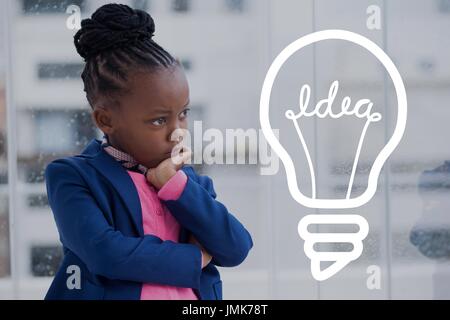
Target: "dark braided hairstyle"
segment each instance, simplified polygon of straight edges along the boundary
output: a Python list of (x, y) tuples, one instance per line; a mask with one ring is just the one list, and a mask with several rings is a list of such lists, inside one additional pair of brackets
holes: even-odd
[[(168, 68), (179, 64), (179, 62), (153, 40), (155, 25), (151, 15), (141, 10), (133, 9), (126, 5), (120, 4), (107, 4), (96, 10), (90, 19), (84, 19), (81, 23), (81, 29), (74, 35), (74, 42), (77, 51), (86, 63), (81, 77), (84, 83), (84, 90), (92, 109), (97, 99), (100, 95), (110, 99), (127, 92), (127, 82), (129, 72), (145, 69), (152, 71), (158, 68)], [(113, 98), (111, 102), (117, 103)]]

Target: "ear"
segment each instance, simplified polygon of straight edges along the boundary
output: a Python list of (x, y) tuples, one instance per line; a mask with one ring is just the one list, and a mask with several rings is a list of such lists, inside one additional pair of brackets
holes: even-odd
[(112, 114), (111, 110), (102, 106), (95, 106), (92, 116), (93, 120), (99, 129), (106, 134), (111, 135), (114, 131), (114, 130)]

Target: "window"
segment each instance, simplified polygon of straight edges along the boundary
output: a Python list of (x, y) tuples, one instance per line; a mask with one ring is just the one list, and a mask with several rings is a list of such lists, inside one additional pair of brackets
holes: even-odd
[(47, 194), (29, 194), (27, 198), (27, 204), (29, 207), (42, 208), (46, 208), (48, 205), (48, 199), (46, 195)]
[(52, 14), (65, 13), (68, 6), (73, 5), (77, 5), (83, 10), (85, 2), (84, 0), (23, 0), (22, 10), (26, 14), (41, 14), (39, 13)]
[(37, 149), (40, 153), (53, 154), (57, 153), (61, 154), (73, 150), (73, 145), (77, 146), (77, 149), (81, 149), (91, 139), (95, 136), (95, 127), (90, 116), (90, 110), (76, 110), (72, 111), (58, 110), (49, 110), (41, 109), (33, 112), (32, 116), (35, 120), (36, 128), (36, 141)]
[(70, 115), (63, 112), (39, 112), (36, 114), (37, 134), (37, 141), (38, 150), (47, 153), (55, 152), (60, 153), (67, 152), (72, 149), (72, 145), (74, 141), (73, 137), (76, 130), (75, 126), (70, 126)]
[(30, 256), (31, 254), (31, 274), (36, 277), (47, 277), (54, 276), (61, 261), (62, 257), (62, 248), (59, 246), (35, 246), (31, 248)]
[(132, 4), (134, 9), (139, 9), (144, 11), (148, 11), (150, 6), (149, 1), (147, 0), (133, 0), (133, 2)]
[(83, 64), (75, 63), (40, 63), (38, 66), (38, 77), (43, 80), (56, 79), (80, 79), (84, 66)]
[(450, 13), (450, 0), (437, 0), (439, 11), (443, 13)]
[(190, 4), (191, 4), (189, 0), (173, 0), (172, 3), (172, 10), (176, 12), (186, 12), (190, 10)]
[(246, 2), (243, 0), (225, 0), (225, 2), (226, 6), (229, 11), (234, 12), (240, 13), (244, 11)]

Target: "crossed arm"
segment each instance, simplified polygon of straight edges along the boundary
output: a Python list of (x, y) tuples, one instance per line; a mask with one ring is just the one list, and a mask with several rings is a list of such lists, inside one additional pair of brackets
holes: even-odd
[[(63, 161), (53, 161), (47, 168), (45, 172), (49, 202), (55, 218), (61, 240), (65, 246), (85, 262), (91, 272), (108, 278), (148, 283), (157, 283), (182, 287), (199, 288), (202, 262), (202, 253), (198, 245), (189, 243), (176, 243), (172, 241), (163, 241), (159, 238), (151, 235), (140, 237), (129, 237), (112, 228), (77, 169), (70, 164)], [(212, 263), (222, 266), (233, 266), (242, 263), (253, 244), (250, 236), (243, 226), (233, 217), (221, 203), (215, 200), (215, 193), (209, 178), (196, 176), (192, 169), (188, 174), (185, 188), (178, 199), (164, 201), (179, 223), (189, 230), (212, 257)]]

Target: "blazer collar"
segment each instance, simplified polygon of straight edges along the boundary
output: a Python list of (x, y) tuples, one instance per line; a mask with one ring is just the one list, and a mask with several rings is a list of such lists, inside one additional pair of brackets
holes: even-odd
[(101, 140), (93, 139), (84, 150), (81, 155), (81, 156), (86, 158), (86, 161), (103, 175), (111, 184), (119, 194), (128, 210), (128, 212), (132, 219), (134, 225), (140, 236), (144, 236), (141, 207), (138, 193), (134, 184), (131, 178), (124, 167), (119, 163), (115, 159), (105, 152), (101, 146)]

